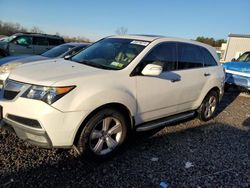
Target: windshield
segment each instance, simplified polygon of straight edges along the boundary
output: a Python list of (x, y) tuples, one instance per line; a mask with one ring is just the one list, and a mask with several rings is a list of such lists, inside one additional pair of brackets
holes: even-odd
[(250, 62), (250, 52), (245, 52), (247, 53), (243, 53), (237, 60), (237, 61), (242, 62)]
[(50, 57), (53, 58), (58, 57), (60, 56), (74, 47), (73, 45), (62, 45), (55, 47), (49, 50), (42, 54), (41, 55), (46, 57)]
[(13, 35), (12, 36), (4, 38), (2, 41), (6, 42), (10, 42), (11, 41), (18, 36)]
[(95, 67), (104, 69), (108, 69), (119, 70), (125, 68), (143, 49), (150, 43), (146, 41), (141, 41), (129, 39), (106, 38), (92, 45), (71, 58), (71, 60), (80, 63)]

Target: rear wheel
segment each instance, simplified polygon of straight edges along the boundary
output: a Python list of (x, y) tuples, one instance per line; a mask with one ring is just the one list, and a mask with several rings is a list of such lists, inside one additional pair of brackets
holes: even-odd
[(217, 108), (218, 102), (219, 96), (218, 98), (218, 93), (215, 91), (210, 91), (205, 98), (202, 103), (198, 110), (198, 115), (199, 119), (203, 121), (207, 121), (213, 118), (215, 112)]
[(113, 109), (103, 109), (97, 113), (88, 121), (86, 125), (81, 132), (77, 147), (80, 153), (85, 156), (101, 160), (106, 159), (113, 156), (116, 152), (124, 143), (127, 136), (127, 123), (126, 119), (122, 113)]
[(1, 50), (0, 51), (0, 58), (5, 57), (8, 55), (5, 51)]

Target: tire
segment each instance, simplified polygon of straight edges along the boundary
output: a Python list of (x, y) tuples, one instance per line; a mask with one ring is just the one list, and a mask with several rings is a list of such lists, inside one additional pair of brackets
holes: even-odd
[(198, 118), (203, 121), (207, 121), (213, 118), (214, 115), (218, 105), (219, 97), (218, 93), (215, 91), (210, 91), (204, 99), (201, 105), (197, 111), (198, 113)]
[(0, 50), (0, 58), (8, 56), (8, 53), (2, 50)]
[(77, 148), (81, 155), (91, 159), (100, 160), (105, 160), (114, 156), (114, 155), (121, 147), (124, 144), (127, 137), (128, 129), (128, 123), (124, 115), (120, 112), (111, 108), (107, 108), (102, 110), (98, 112), (92, 117), (90, 119), (86, 124), (81, 133), (77, 144)]
[(231, 86), (227, 83), (225, 83), (224, 88), (224, 92), (228, 92), (228, 91), (230, 87)]

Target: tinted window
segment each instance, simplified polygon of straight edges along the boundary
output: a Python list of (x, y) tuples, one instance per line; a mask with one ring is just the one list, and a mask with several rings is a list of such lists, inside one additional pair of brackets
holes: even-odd
[(163, 71), (169, 71), (176, 70), (177, 66), (176, 49), (176, 43), (162, 43), (155, 47), (152, 51), (148, 53), (144, 59), (142, 60), (143, 66), (144, 67), (148, 64), (155, 64), (159, 65), (163, 67)]
[(52, 58), (61, 56), (61, 55), (70, 50), (75, 46), (69, 45), (61, 45), (56, 47), (55, 47), (49, 50), (42, 54), (41, 55), (46, 57), (50, 57)]
[(33, 37), (33, 45), (38, 45), (47, 46), (48, 45), (48, 41), (47, 38), (43, 37)]
[(250, 52), (246, 52), (242, 54), (237, 60), (237, 61), (242, 62), (246, 62), (250, 61)]
[(31, 45), (32, 38), (28, 36), (19, 36), (12, 41), (14, 44), (20, 45), (27, 46)]
[(204, 66), (216, 66), (217, 64), (217, 63), (213, 57), (207, 49), (203, 48), (202, 49), (202, 50), (204, 58)]
[(64, 43), (63, 40), (59, 39), (48, 38), (49, 42), (49, 45), (55, 45), (53, 46), (59, 45)]
[(87, 47), (87, 45), (85, 46), (79, 46), (72, 49), (66, 54), (69, 55), (71, 56), (76, 54), (83, 49)]
[(200, 47), (195, 45), (183, 43), (178, 43), (178, 69), (187, 69), (194, 68), (203, 67), (203, 56), (202, 56)]

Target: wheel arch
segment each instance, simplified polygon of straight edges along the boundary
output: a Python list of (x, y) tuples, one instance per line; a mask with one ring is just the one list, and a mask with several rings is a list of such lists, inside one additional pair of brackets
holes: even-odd
[(87, 122), (97, 113), (103, 109), (107, 108), (111, 108), (117, 110), (123, 114), (125, 115), (125, 117), (130, 124), (129, 125), (130, 129), (132, 130), (134, 126), (134, 117), (131, 112), (127, 106), (121, 103), (115, 102), (111, 102), (113, 103), (108, 103), (101, 106), (97, 108), (90, 113), (89, 114), (82, 122), (78, 128), (74, 137), (74, 140), (73, 144), (75, 145), (79, 139), (81, 133)]

